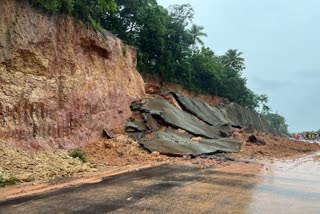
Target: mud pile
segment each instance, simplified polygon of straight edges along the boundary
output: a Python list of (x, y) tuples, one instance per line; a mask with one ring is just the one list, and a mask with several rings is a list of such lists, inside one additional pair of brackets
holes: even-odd
[[(320, 145), (317, 143), (303, 142), (291, 140), (287, 138), (271, 135), (273, 134), (255, 131), (254, 133), (246, 132), (246, 130), (243, 130), (237, 133), (237, 138), (242, 140), (243, 144), (240, 152), (236, 154), (230, 154), (230, 156), (234, 157), (254, 159), (259, 158), (266, 158), (270, 159), (277, 158), (290, 158), (314, 153), (320, 151)], [(250, 142), (249, 137), (253, 135), (256, 137), (256, 142)]]
[(91, 142), (80, 149), (84, 152), (86, 158), (90, 161), (96, 163), (99, 167), (118, 166), (122, 166), (138, 164), (144, 163), (145, 164), (157, 162), (168, 161), (170, 160), (170, 157), (162, 155), (158, 153), (153, 153), (151, 154), (143, 148), (141, 146), (138, 142), (131, 138), (126, 135), (120, 135), (115, 136), (111, 139), (100, 140), (96, 142)]
[[(132, 114), (129, 107), (132, 101), (144, 98), (144, 83), (136, 68), (137, 61), (135, 48), (126, 47), (121, 40), (110, 34), (103, 35), (95, 32), (89, 27), (72, 17), (45, 14), (34, 9), (28, 4), (28, 0), (2, 0), (0, 6), (0, 111), (0, 137), (3, 142), (15, 144), (21, 147), (44, 148), (76, 148), (101, 137), (103, 128), (109, 130), (121, 125)], [(127, 54), (122, 54), (125, 47)]]

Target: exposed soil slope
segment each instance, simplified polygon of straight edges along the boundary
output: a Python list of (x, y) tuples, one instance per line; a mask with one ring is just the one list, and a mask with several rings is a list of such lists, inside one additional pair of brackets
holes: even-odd
[(97, 139), (101, 136), (103, 129), (112, 129), (122, 124), (131, 114), (129, 106), (132, 101), (140, 99), (144, 96), (144, 84), (142, 78), (136, 69), (137, 61), (135, 48), (128, 47), (125, 56), (123, 52), (124, 45), (122, 41), (109, 33), (105, 36), (95, 32), (89, 27), (74, 18), (66, 16), (49, 15), (35, 10), (28, 4), (28, 0), (2, 0), (0, 6), (0, 139), (8, 143), (14, 143), (20, 146), (38, 148), (75, 148)]

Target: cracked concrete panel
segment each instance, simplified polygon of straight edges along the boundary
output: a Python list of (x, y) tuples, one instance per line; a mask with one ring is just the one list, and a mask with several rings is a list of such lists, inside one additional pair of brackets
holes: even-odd
[(272, 127), (268, 122), (262, 118), (255, 112), (245, 108), (235, 103), (225, 104), (219, 105), (216, 107), (212, 107), (206, 103), (196, 99), (176, 93), (172, 92), (181, 106), (187, 111), (204, 121), (211, 125), (230, 124), (233, 126), (245, 127), (252, 128), (256, 129), (260, 131), (269, 132), (276, 135), (280, 134), (275, 130)]
[(182, 105), (184, 109), (191, 113), (200, 119), (211, 125), (215, 125), (213, 126), (219, 125), (230, 124), (234, 125), (232, 121), (217, 108), (216, 107), (212, 107), (208, 104), (199, 100), (186, 96), (176, 93), (172, 92), (173, 94), (176, 98), (180, 105)]
[(231, 126), (211, 126), (201, 121), (189, 113), (175, 107), (166, 100), (164, 99), (148, 99), (141, 105), (141, 110), (149, 113), (155, 116), (159, 117), (166, 123), (176, 128), (181, 128), (196, 136), (202, 136), (208, 138), (218, 138), (221, 136), (225, 137), (230, 136), (231, 132)]
[(259, 131), (268, 132), (276, 135), (280, 135), (277, 130), (274, 129), (268, 121), (262, 118), (255, 112), (245, 108), (238, 104), (234, 103), (230, 103), (230, 104), (223, 105), (219, 105), (218, 107), (223, 114), (228, 116), (233, 123), (243, 127), (253, 128), (259, 130)]
[(180, 155), (192, 155), (196, 156), (202, 154), (208, 154), (218, 152), (240, 152), (241, 142), (238, 140), (229, 138), (209, 139), (204, 139), (192, 140), (192, 135), (186, 133), (182, 133), (170, 128), (163, 131), (154, 132), (145, 136), (141, 141), (144, 147), (150, 151), (155, 151), (159, 152), (163, 154)]

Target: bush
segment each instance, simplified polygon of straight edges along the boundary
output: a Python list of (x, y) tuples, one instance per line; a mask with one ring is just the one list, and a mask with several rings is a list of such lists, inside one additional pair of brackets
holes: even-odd
[(92, 24), (92, 20), (98, 23), (103, 15), (109, 12), (114, 12), (118, 9), (115, 0), (29, 0), (32, 6), (37, 7), (35, 8), (41, 9), (52, 14), (65, 14), (73, 16), (87, 23)]
[(1, 175), (0, 178), (0, 187), (5, 187), (9, 185), (14, 185), (20, 182), (17, 178), (11, 177), (7, 179), (2, 177)]
[(74, 150), (76, 151), (73, 151), (68, 155), (74, 158), (78, 158), (84, 163), (88, 162), (87, 161), (83, 152), (79, 150)]
[(124, 46), (122, 50), (123, 56), (126, 57), (127, 55), (128, 45), (124, 45)]

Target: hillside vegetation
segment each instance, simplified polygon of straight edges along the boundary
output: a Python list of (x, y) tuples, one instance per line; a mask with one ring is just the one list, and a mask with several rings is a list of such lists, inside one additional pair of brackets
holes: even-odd
[[(196, 92), (224, 97), (249, 109), (254, 110), (261, 114), (272, 122), (274, 127), (281, 127), (282, 134), (288, 133), (284, 118), (277, 114), (272, 112), (268, 105), (268, 97), (265, 95), (259, 95), (255, 93), (247, 87), (247, 80), (242, 75), (245, 69), (245, 60), (241, 51), (234, 49), (227, 50), (225, 54), (221, 56), (216, 55), (214, 51), (204, 45), (202, 38), (207, 36), (202, 26), (196, 25), (193, 21), (194, 11), (190, 4), (173, 5), (166, 9), (159, 5), (156, 0), (29, 0), (33, 6), (52, 13), (62, 13), (74, 16), (93, 26), (98, 31), (103, 28), (109, 30), (130, 45), (137, 47), (138, 51), (138, 70), (144, 75), (154, 75), (159, 77), (164, 82), (174, 82)], [(126, 51), (124, 48), (123, 52), (125, 56)]]

